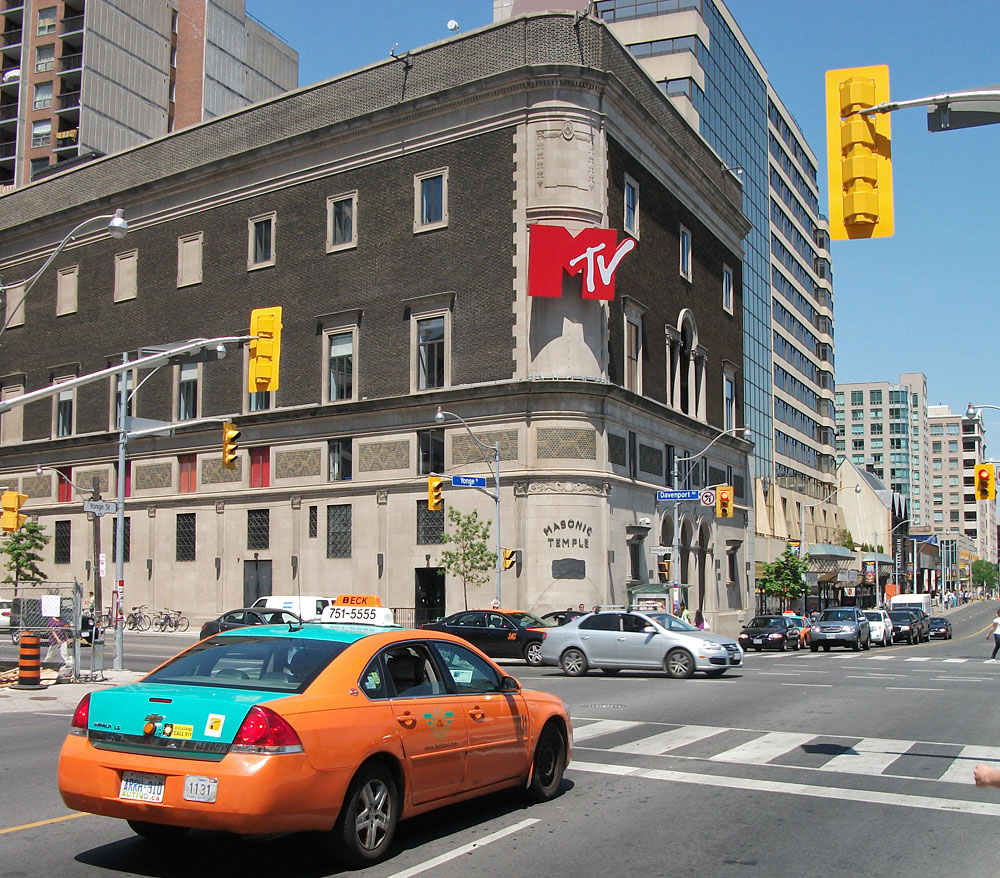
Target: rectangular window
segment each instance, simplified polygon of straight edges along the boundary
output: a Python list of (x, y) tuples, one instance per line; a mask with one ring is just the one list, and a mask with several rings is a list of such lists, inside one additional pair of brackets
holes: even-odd
[(36, 83), (34, 93), (33, 109), (38, 110), (52, 107), (53, 91), (53, 82), (46, 82)]
[(681, 225), (679, 232), (679, 256), (680, 272), (681, 276), (690, 281), (692, 280), (692, 248), (691, 235), (688, 229)]
[(202, 265), (203, 231), (178, 237), (178, 262), (177, 285), (179, 287), (202, 283)]
[(414, 220), (414, 232), (424, 231), (448, 225), (448, 169), (437, 169), (414, 176), (415, 209)]
[(328, 444), (328, 481), (344, 481), (351, 480), (353, 471), (352, 460), (352, 437), (343, 437), (330, 440)]
[(248, 509), (247, 514), (247, 549), (252, 550), (269, 549), (269, 509)]
[(263, 447), (249, 448), (250, 472), (250, 478), (249, 487), (254, 488), (262, 488), (269, 487), (270, 453), (270, 447)]
[(74, 265), (58, 270), (57, 278), (56, 315), (60, 316), (77, 312), (78, 305), (78, 274), (79, 266)]
[(55, 406), (55, 416), (56, 424), (55, 434), (57, 438), (66, 437), (72, 435), (74, 431), (74, 400), (75, 392), (72, 388), (58, 392), (56, 397)]
[(727, 370), (724, 375), (724, 429), (729, 432), (736, 427), (736, 410), (735, 387), (735, 378), (733, 374)]
[(443, 543), (443, 539), (445, 523), (445, 504), (442, 502), (442, 508), (436, 511), (428, 509), (428, 500), (417, 500), (417, 526), (416, 543), (420, 545), (437, 544)]
[(309, 506), (308, 511), (308, 534), (309, 538), (316, 538), (318, 535), (318, 506)]
[(356, 229), (358, 192), (352, 192), (327, 198), (327, 238), (326, 247), (328, 252), (351, 248), (357, 245)]
[(35, 72), (46, 72), (54, 69), (55, 44), (47, 44), (36, 47)]
[(46, 119), (33, 122), (32, 125), (31, 148), (37, 148), (49, 147), (51, 140), (51, 120)]
[(38, 10), (37, 25), (36, 35), (44, 35), (56, 32), (56, 7), (47, 7)]
[(436, 316), (417, 321), (417, 389), (437, 388), (445, 386), (445, 316)]
[(728, 266), (723, 264), (723, 306), (725, 311), (729, 313), (733, 313), (733, 270)]
[[(124, 519), (123, 538), (123, 563), (129, 563), (131, 559), (130, 555), (131, 519), (127, 515)], [(112, 563), (117, 563), (117, 531), (118, 521), (117, 516), (112, 516), (112, 549), (111, 553), (112, 559)]]
[(248, 394), (248, 412), (254, 412), (265, 411), (271, 409), (271, 395), (270, 391), (256, 391)]
[(327, 558), (351, 558), (352, 528), (352, 507), (349, 503), (342, 505), (327, 506)]
[(57, 475), (57, 498), (58, 502), (70, 502), (73, 500), (72, 471), (72, 467), (61, 467), (56, 469)]
[(863, 405), (864, 401), (864, 395), (863, 391), (851, 391), (851, 405)]
[(275, 231), (276, 213), (272, 213), (251, 218), (248, 221), (249, 240), (248, 245), (248, 269), (253, 269), (275, 265)]
[(69, 564), (71, 560), (71, 521), (67, 520), (57, 520), (55, 523), (54, 546), (54, 564)]
[(881, 405), (883, 401), (883, 395), (881, 390), (869, 390), (869, 403), (872, 405)]
[(176, 561), (181, 562), (196, 561), (196, 513), (178, 513), (176, 517), (175, 556)]
[(118, 302), (135, 299), (137, 295), (137, 249), (115, 255), (114, 301)]
[(197, 490), (197, 455), (193, 454), (178, 455), (179, 493), (195, 493)]
[(624, 186), (624, 229), (635, 237), (639, 237), (639, 187), (635, 180), (626, 174)]
[(13, 283), (7, 286), (4, 319), (4, 325), (8, 328), (24, 325), (24, 316), (25, 310), (23, 304), (25, 296), (25, 283)]
[(640, 378), (640, 356), (641, 334), (639, 323), (627, 318), (625, 322), (626, 336), (625, 389), (637, 393), (641, 393)]
[[(110, 402), (110, 408), (111, 414), (110, 425), (111, 429), (119, 429), (118, 415), (118, 411), (120, 399), (122, 376), (120, 373), (113, 378), (112, 395)], [(125, 415), (132, 416), (134, 399), (134, 372), (130, 371), (125, 373), (126, 395), (126, 408)]]
[(177, 419), (182, 421), (196, 419), (198, 415), (199, 366), (195, 363), (189, 363), (179, 366), (179, 374), (177, 396), (178, 401), (177, 412)]
[(418, 432), (418, 475), (428, 475), (434, 473), (442, 473), (444, 469), (444, 429), (431, 429)]
[(333, 402), (353, 399), (354, 393), (354, 330), (349, 331), (333, 333), (328, 336), (328, 401)]

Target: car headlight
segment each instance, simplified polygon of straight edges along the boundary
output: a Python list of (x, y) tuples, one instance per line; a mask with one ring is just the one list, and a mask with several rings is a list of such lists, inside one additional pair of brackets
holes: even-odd
[(910, 630), (910, 626), (908, 625), (901, 625), (900, 628), (901, 631), (906, 631)]
[(711, 641), (703, 640), (705, 641), (701, 641), (701, 645), (702, 649), (709, 650), (713, 651), (724, 650), (724, 646), (722, 644)]
[(780, 632), (776, 632), (768, 635), (769, 639), (782, 639), (784, 636), (784, 634)]
[(821, 633), (821, 628), (820, 630), (819, 626), (813, 625), (809, 630), (813, 633)]

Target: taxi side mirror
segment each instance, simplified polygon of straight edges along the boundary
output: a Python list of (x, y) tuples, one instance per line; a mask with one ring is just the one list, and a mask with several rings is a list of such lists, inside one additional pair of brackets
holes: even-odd
[(500, 692), (520, 692), (520, 684), (514, 677), (508, 676), (504, 676), (501, 681)]
[(646, 625), (643, 629), (643, 633), (649, 634), (653, 634), (657, 633), (657, 629), (651, 625)]

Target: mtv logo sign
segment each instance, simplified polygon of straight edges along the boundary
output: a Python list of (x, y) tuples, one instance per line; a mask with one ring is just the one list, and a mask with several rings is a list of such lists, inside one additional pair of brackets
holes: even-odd
[(571, 276), (582, 274), (582, 299), (587, 300), (614, 300), (614, 273), (619, 263), (636, 246), (634, 239), (627, 237), (618, 245), (616, 229), (585, 228), (574, 237), (565, 227), (534, 224), (529, 229), (528, 295), (542, 297), (561, 297), (563, 272)]

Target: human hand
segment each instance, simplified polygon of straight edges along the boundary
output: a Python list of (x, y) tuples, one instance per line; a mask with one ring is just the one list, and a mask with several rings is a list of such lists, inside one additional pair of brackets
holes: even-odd
[(973, 772), (975, 784), (981, 787), (989, 786), (1000, 787), (1000, 770), (986, 764), (980, 764), (975, 767)]

